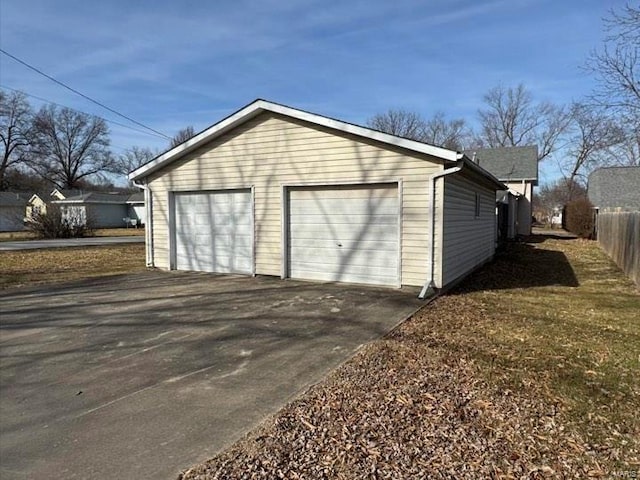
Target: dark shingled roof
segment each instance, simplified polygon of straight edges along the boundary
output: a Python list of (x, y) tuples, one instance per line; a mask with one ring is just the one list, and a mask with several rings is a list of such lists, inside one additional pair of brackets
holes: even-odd
[(521, 147), (479, 148), (468, 149), (464, 152), (469, 158), (474, 159), (476, 163), (499, 179), (504, 182), (511, 181), (530, 180), (537, 184), (538, 178), (538, 169), (537, 146), (524, 146)]
[(26, 205), (33, 194), (25, 192), (0, 192), (0, 206), (6, 207), (10, 206), (17, 207), (26, 207)]
[(65, 198), (74, 197), (82, 194), (83, 192), (82, 190), (76, 189), (64, 189), (60, 190), (59, 188), (58, 192), (60, 192)]
[(589, 175), (588, 182), (588, 195), (589, 199), (594, 206), (601, 209), (610, 208), (621, 208), (629, 210), (640, 210), (640, 166), (636, 167), (609, 167), (597, 169)]
[(138, 192), (131, 194), (127, 200), (127, 203), (144, 203), (144, 192)]

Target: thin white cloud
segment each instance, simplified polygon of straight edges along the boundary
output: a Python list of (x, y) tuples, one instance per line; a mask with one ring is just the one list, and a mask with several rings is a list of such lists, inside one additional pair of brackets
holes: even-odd
[[(598, 0), (486, 0), (406, 0), (391, 2), (384, 0), (247, 0), (196, 2), (110, 0), (102, 3), (79, 0), (0, 0), (0, 44), (7, 50), (95, 98), (169, 135), (189, 124), (202, 129), (258, 96), (357, 123), (380, 111), (400, 105), (430, 116), (436, 109), (472, 122), (484, 92), (498, 83), (527, 85), (537, 98), (547, 98), (559, 102), (569, 101), (589, 90), (588, 81), (577, 68), (586, 52), (598, 43), (601, 19), (609, 7)], [(78, 109), (110, 117), (108, 113), (0, 55), (0, 82)], [(113, 128), (113, 145), (152, 145), (154, 139)], [(610, 0), (611, 7), (622, 6), (626, 0)]]

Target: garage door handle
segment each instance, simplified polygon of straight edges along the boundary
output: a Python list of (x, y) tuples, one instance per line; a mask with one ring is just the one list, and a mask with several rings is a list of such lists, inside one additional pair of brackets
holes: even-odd
[(337, 246), (342, 247), (343, 246), (342, 243), (337, 243)]

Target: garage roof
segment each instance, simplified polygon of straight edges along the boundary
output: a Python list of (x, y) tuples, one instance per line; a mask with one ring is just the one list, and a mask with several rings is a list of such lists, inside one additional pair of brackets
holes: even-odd
[(222, 135), (245, 122), (264, 112), (271, 112), (380, 142), (392, 146), (400, 147), (411, 151), (430, 155), (449, 162), (460, 162), (478, 173), (499, 189), (505, 187), (497, 178), (471, 161), (467, 156), (460, 152), (397, 136), (338, 120), (261, 99), (258, 99), (196, 135), (190, 139), (165, 152), (128, 174), (130, 180), (139, 180), (160, 169), (175, 160)]
[(458, 152), (435, 146), (388, 134), (353, 124), (289, 107), (257, 98), (257, 100), (201, 132), (185, 142), (167, 151), (143, 165), (129, 174), (129, 179), (136, 180), (146, 176), (185, 154), (214, 139), (263, 112), (272, 112), (305, 121), (337, 130), (426, 154), (454, 162), (460, 158)]

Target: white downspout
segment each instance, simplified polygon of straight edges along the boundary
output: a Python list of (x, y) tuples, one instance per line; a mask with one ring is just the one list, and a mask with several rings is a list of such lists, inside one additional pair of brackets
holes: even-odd
[(132, 181), (133, 185), (144, 190), (145, 210), (145, 235), (146, 267), (154, 267), (153, 243), (152, 222), (152, 201), (150, 189), (145, 179), (145, 183), (139, 183)]
[[(419, 299), (424, 299), (429, 291), (433, 292), (434, 286), (435, 264), (435, 220), (436, 212), (435, 199), (436, 179), (458, 172), (462, 169), (462, 163), (460, 166), (452, 167), (440, 172), (433, 174), (429, 177), (429, 200), (431, 208), (430, 231), (429, 256), (430, 265), (429, 267), (430, 273), (419, 295)], [(459, 158), (461, 159), (462, 155), (460, 154)]]

